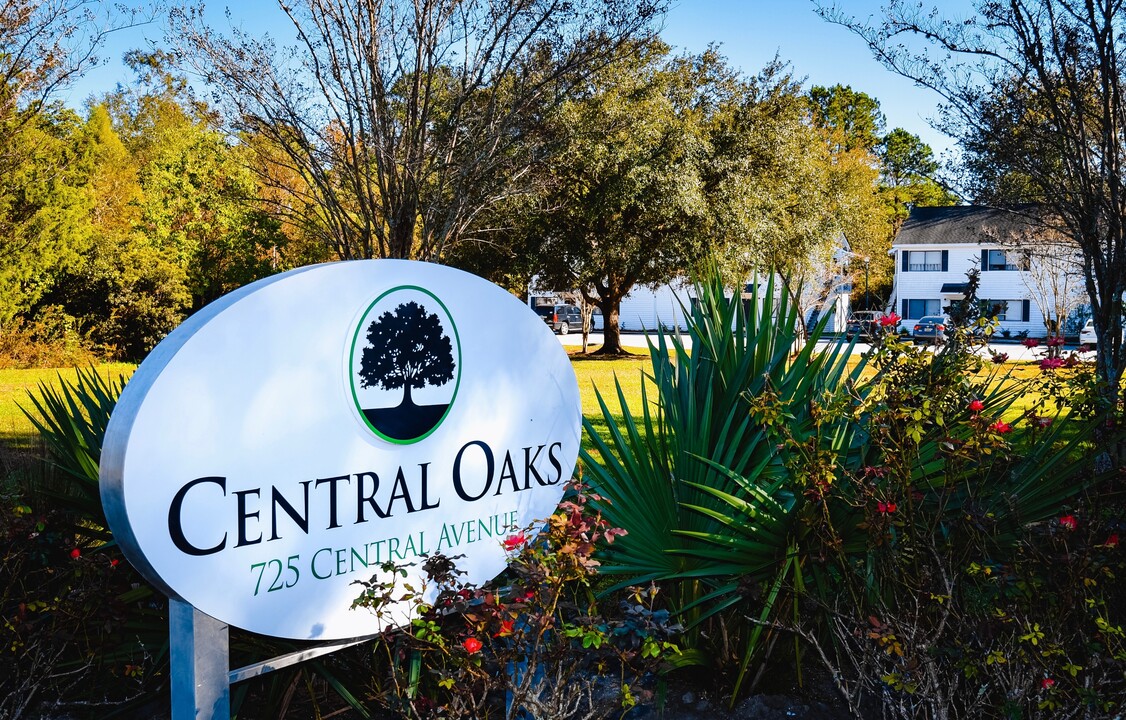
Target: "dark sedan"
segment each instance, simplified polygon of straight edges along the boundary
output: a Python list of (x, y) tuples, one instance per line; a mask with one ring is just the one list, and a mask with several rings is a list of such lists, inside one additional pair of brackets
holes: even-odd
[(912, 336), (913, 340), (917, 343), (927, 343), (942, 344), (946, 339), (946, 331), (949, 324), (948, 318), (941, 316), (926, 316), (916, 321), (913, 327)]

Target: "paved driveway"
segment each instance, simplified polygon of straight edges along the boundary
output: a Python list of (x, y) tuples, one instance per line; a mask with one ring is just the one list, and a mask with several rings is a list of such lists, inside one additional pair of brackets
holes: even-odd
[[(983, 349), (979, 352), (985, 357), (989, 357), (991, 353), (1002, 353), (1008, 355), (1009, 360), (1016, 361), (1030, 361), (1042, 359), (1045, 355), (1046, 349), (1043, 345), (1039, 347), (1030, 349), (1016, 343), (990, 343), (987, 350)], [(624, 347), (643, 349), (647, 347), (645, 334), (631, 332), (621, 334), (621, 342)], [(562, 344), (570, 350), (578, 350), (581, 346), (581, 334), (573, 333), (566, 336), (557, 336)], [(593, 348), (603, 344), (603, 334), (598, 332), (589, 334), (589, 346)], [(871, 348), (867, 343), (857, 343), (853, 352), (865, 353)], [(1077, 345), (1068, 345), (1063, 349), (1067, 352), (1077, 350)], [(1094, 358), (1094, 352), (1089, 352), (1082, 355), (1086, 358)], [(685, 336), (685, 345), (691, 348), (691, 341)], [(822, 345), (827, 346), (831, 341), (822, 341)]]

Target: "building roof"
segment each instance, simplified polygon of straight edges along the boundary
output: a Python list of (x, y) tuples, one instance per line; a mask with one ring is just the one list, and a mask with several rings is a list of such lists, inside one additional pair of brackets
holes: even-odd
[(1012, 209), (1004, 209), (969, 205), (971, 206), (915, 207), (896, 235), (893, 246), (912, 245), (983, 244), (1004, 244), (1036, 232), (1038, 229), (1029, 215), (1032, 208), (1028, 206)]

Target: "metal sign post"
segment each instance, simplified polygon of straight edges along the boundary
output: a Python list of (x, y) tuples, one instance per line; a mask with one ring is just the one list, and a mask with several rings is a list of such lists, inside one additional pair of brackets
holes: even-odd
[(229, 626), (209, 616), (183, 601), (169, 598), (169, 605), (172, 720), (230, 720), (229, 664)]
[(372, 640), (376, 636), (367, 636), (320, 644), (233, 670), (229, 670), (229, 627), (183, 601), (169, 598), (172, 720), (230, 720), (230, 685)]

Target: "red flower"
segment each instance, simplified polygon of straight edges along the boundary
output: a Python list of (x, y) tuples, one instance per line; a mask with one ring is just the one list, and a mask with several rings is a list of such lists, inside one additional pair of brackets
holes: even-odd
[(1040, 363), (1040, 368), (1043, 370), (1052, 370), (1060, 368), (1064, 365), (1064, 361), (1060, 358), (1045, 358)]
[(119, 564), (119, 559), (114, 558), (110, 560), (110, 567), (112, 568), (116, 568)]
[(469, 637), (462, 643), (464, 647), (469, 654), (474, 654), (480, 651), (483, 646), (481, 641), (474, 637)]
[(1078, 352), (1089, 352), (1091, 351), (1091, 347), (1087, 344), (1083, 344), (1078, 347)]
[(1055, 685), (1055, 680), (1049, 677), (1047, 677), (1042, 679), (1040, 685), (1041, 689), (1045, 690), (1049, 689)]
[(1004, 434), (1009, 433), (1012, 429), (1011, 425), (999, 420), (989, 427), (993, 431), (999, 434)]
[(501, 626), (499, 632), (494, 635), (494, 637), (505, 637), (513, 634), (514, 630), (514, 620), (506, 620), (501, 622)]
[(1119, 543), (1119, 537), (1117, 533), (1112, 533), (1107, 539), (1103, 545), (1109, 548), (1116, 548)]
[(78, 559), (81, 555), (81, 550), (76, 547), (70, 553), (70, 557), (73, 559)]
[(1074, 515), (1069, 514), (1059, 518), (1059, 522), (1061, 526), (1069, 530), (1073, 531), (1077, 529), (1077, 521)]
[(527, 540), (525, 534), (521, 531), (516, 534), (508, 536), (503, 542), (504, 551), (511, 552), (523, 546)]
[(1048, 339), (1047, 344), (1048, 347), (1058, 347), (1064, 345), (1065, 341), (1063, 337), (1056, 336)]
[(1035, 338), (1025, 338), (1021, 344), (1028, 348), (1034, 348), (1039, 346), (1039, 340)]
[(969, 403), (968, 408), (971, 412), (978, 413), (984, 409), (984, 405), (982, 401), (978, 399), (974, 399)]
[(1009, 359), (1009, 355), (1006, 353), (992, 353), (991, 358), (992, 362), (996, 364), (1003, 364)]
[(885, 514), (890, 513), (894, 513), (897, 508), (897, 503), (887, 503), (880, 501), (877, 505), (878, 511)]
[(1031, 419), (1032, 424), (1037, 427), (1043, 429), (1052, 425), (1053, 421), (1052, 417), (1033, 415)]
[(878, 318), (877, 323), (882, 327), (887, 327), (895, 325), (899, 323), (901, 319), (900, 316), (895, 313), (891, 313)]

